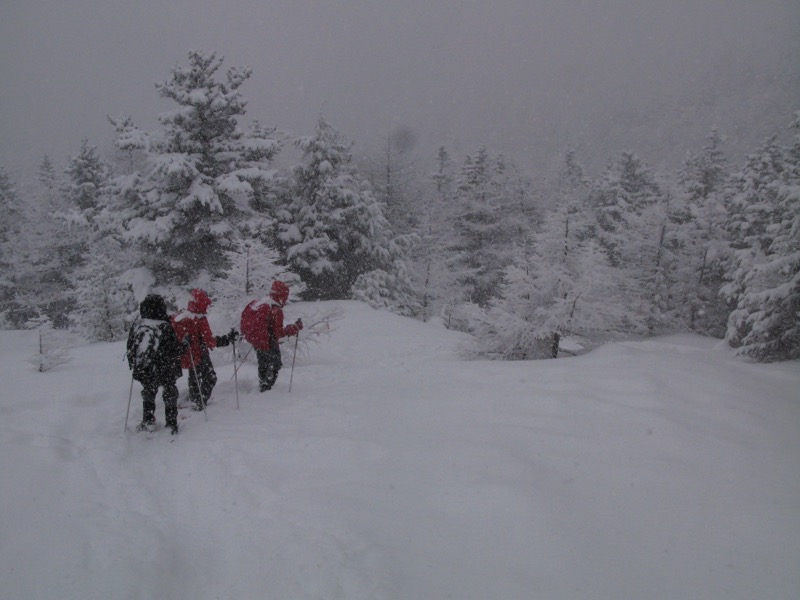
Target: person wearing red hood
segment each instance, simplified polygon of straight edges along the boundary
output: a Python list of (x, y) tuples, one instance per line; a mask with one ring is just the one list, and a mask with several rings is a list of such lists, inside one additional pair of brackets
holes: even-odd
[(288, 286), (283, 281), (275, 281), (272, 285), (269, 295), (257, 300), (251, 301), (242, 312), (241, 321), (241, 330), (244, 337), (255, 349), (258, 362), (258, 373), (261, 392), (270, 390), (276, 381), (282, 362), (279, 340), (282, 337), (297, 335), (304, 327), (301, 319), (284, 327), (284, 317), (283, 308), (288, 300), (289, 292)]
[(237, 333), (233, 328), (228, 335), (214, 337), (205, 314), (212, 302), (207, 293), (201, 289), (192, 289), (191, 294), (192, 298), (188, 303), (187, 308), (180, 311), (172, 317), (172, 325), (181, 344), (187, 337), (189, 341), (188, 347), (181, 357), (181, 365), (183, 369), (189, 369), (189, 397), (196, 410), (201, 410), (206, 406), (217, 381), (217, 377), (210, 358), (210, 351), (217, 347), (224, 347), (236, 339)]

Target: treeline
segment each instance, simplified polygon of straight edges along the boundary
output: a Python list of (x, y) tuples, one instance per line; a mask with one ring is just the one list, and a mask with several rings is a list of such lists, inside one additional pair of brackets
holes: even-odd
[[(248, 69), (223, 68), (216, 54), (190, 53), (187, 67), (176, 67), (156, 91), (176, 104), (174, 110), (160, 115), (157, 131), (141, 131), (130, 116), (111, 119), (117, 151), (105, 158), (86, 140), (61, 172), (44, 156), (36, 183), (22, 187), (0, 168), (0, 319), (4, 327), (18, 328), (45, 320), (60, 328), (76, 328), (89, 340), (120, 340), (144, 292), (158, 291), (175, 304), (194, 286), (206, 288), (232, 323), (247, 299), (265, 291), (273, 278), (284, 278), (305, 300), (355, 299), (420, 319), (441, 318), (447, 326), (473, 332), (478, 356), (517, 359), (556, 355), (560, 337), (581, 337), (587, 345), (615, 338), (686, 330), (724, 338), (743, 354), (762, 361), (800, 358), (800, 112), (795, 122), (794, 143), (786, 148), (770, 137), (738, 169), (728, 166), (720, 133), (712, 130), (702, 148), (689, 152), (678, 173), (655, 174), (634, 152), (621, 152), (599, 176), (586, 176), (573, 152), (566, 152), (559, 172), (537, 181), (507, 157), (483, 147), (455, 162), (443, 146), (427, 167), (415, 162), (402, 135), (388, 136), (385, 151), (367, 160), (354, 160), (351, 144), (321, 116), (312, 135), (295, 140), (257, 121), (245, 124), (246, 102), (241, 89), (251, 74)], [(278, 157), (287, 146), (297, 148), (296, 164), (278, 165)]]

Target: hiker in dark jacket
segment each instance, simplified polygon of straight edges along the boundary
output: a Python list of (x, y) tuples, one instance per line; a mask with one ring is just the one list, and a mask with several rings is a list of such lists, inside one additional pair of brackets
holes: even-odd
[(163, 297), (156, 294), (150, 294), (140, 304), (140, 316), (130, 328), (127, 344), (127, 355), (129, 366), (133, 371), (133, 378), (142, 384), (143, 417), (138, 429), (151, 431), (155, 429), (155, 400), (159, 386), (163, 388), (162, 397), (165, 408), (165, 421), (172, 434), (178, 433), (177, 417), (178, 413), (177, 402), (179, 392), (175, 381), (182, 376), (180, 357), (185, 348), (178, 340), (171, 324)]

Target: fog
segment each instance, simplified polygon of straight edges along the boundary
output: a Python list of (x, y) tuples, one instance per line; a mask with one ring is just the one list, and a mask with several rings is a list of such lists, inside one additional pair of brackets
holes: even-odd
[(622, 149), (633, 149), (655, 166), (676, 164), (716, 126), (726, 136), (732, 156), (751, 149), (769, 134), (784, 132), (800, 102), (800, 3), (795, 0), (520, 0), (238, 0), (232, 3), (203, 0), (112, 2), (98, 0), (0, 0), (0, 166), (27, 169), (46, 153), (58, 164), (77, 151), (82, 139), (106, 149), (114, 134), (105, 116), (130, 114), (143, 129), (155, 128), (158, 113), (173, 107), (157, 95), (153, 82), (166, 80), (173, 66), (185, 63), (189, 50), (214, 51), (225, 57), (225, 66), (250, 66), (254, 74), (242, 89), (249, 101), (248, 117), (296, 135), (310, 133), (320, 112), (347, 137), (366, 149), (377, 147), (389, 132), (400, 127), (414, 132), (419, 153), (432, 156), (437, 145), (446, 145), (456, 157), (484, 144), (535, 168), (546, 167), (570, 145), (586, 164), (600, 166)]

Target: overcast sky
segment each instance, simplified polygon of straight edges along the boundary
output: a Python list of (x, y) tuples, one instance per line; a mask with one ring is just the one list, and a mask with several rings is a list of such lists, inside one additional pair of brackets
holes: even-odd
[(249, 103), (247, 117), (298, 135), (310, 133), (321, 110), (333, 125), (362, 148), (374, 145), (394, 127), (411, 127), (418, 134), (420, 150), (445, 144), (457, 158), (483, 144), (539, 167), (571, 145), (587, 163), (630, 148), (655, 165), (681, 159), (686, 150), (699, 144), (714, 125), (736, 146), (747, 148), (786, 127), (800, 104), (800, 0), (251, 0), (0, 0), (0, 165), (13, 169), (37, 163), (47, 152), (59, 166), (77, 151), (83, 137), (104, 150), (114, 135), (105, 117), (129, 114), (145, 129), (155, 129), (158, 113), (173, 107), (155, 91), (154, 82), (168, 79), (172, 66), (185, 63), (189, 50), (214, 51), (225, 57), (225, 66), (250, 66), (255, 71), (242, 90)]

